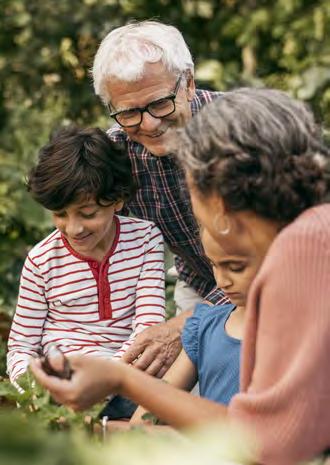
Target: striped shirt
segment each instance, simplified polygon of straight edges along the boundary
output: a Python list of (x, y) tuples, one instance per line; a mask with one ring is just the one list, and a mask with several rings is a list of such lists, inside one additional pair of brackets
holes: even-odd
[(64, 353), (79, 353), (110, 357), (121, 357), (137, 335), (147, 327), (164, 321), (165, 311), (164, 280), (163, 239), (160, 231), (153, 223), (137, 219), (115, 216), (116, 234), (112, 247), (101, 263), (82, 256), (73, 250), (60, 232), (56, 230), (32, 249), (26, 259), (21, 276), (19, 295), (8, 343), (7, 368), (12, 382), (26, 370), (30, 357), (42, 352), (46, 355), (51, 344), (59, 344)]
[[(169, 248), (175, 255), (175, 263), (179, 278), (195, 289), (200, 296), (205, 298), (215, 304), (222, 304), (228, 302), (221, 290), (217, 289), (211, 267), (205, 256), (199, 235), (199, 228), (193, 214), (188, 190), (186, 185), (184, 172), (176, 163), (175, 158), (171, 155), (159, 157), (152, 155), (144, 146), (131, 140), (119, 125), (115, 124), (108, 131), (108, 136), (113, 140), (126, 145), (132, 166), (133, 175), (138, 187), (137, 193), (127, 206), (130, 212), (136, 217), (152, 221), (159, 227)], [(204, 105), (219, 97), (222, 93), (200, 90), (196, 90), (196, 94), (191, 104), (192, 115), (196, 114)]]

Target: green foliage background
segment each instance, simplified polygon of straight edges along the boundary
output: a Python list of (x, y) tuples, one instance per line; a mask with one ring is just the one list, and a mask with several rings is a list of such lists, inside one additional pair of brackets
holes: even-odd
[[(24, 182), (27, 171), (36, 158), (40, 146), (46, 142), (50, 132), (60, 124), (74, 122), (83, 125), (98, 125), (105, 129), (111, 124), (102, 105), (94, 95), (89, 72), (98, 44), (111, 29), (133, 19), (155, 18), (178, 27), (189, 44), (196, 63), (196, 78), (201, 86), (224, 90), (241, 85), (271, 86), (288, 91), (311, 104), (325, 127), (330, 127), (330, 0), (244, 0), (0, 0), (0, 375), (4, 375), (6, 343), (11, 316), (14, 310), (20, 271), (27, 251), (49, 231), (51, 224), (48, 215), (33, 202), (25, 192)], [(2, 432), (0, 447), (0, 462), (11, 464), (85, 464), (89, 463), (164, 464), (164, 458), (174, 464), (207, 462), (221, 464), (223, 459), (245, 461), (241, 451), (242, 435), (238, 442), (234, 434), (208, 430), (204, 436), (198, 433), (198, 439), (188, 443), (166, 437), (162, 442), (131, 437), (128, 448), (127, 437), (117, 438), (106, 448), (90, 446), (85, 437), (56, 434), (54, 430), (76, 421), (72, 414), (51, 405), (48, 394), (28, 388), (25, 398), (16, 399), (17, 393), (7, 381), (0, 383), (0, 428)], [(11, 409), (18, 400), (22, 408), (14, 413)], [(174, 283), (167, 285), (167, 297), (171, 295)], [(52, 426), (52, 435), (46, 434), (45, 425)], [(169, 299), (169, 316), (174, 306)], [(59, 414), (64, 421), (58, 422)], [(11, 408), (6, 413), (4, 406)]]
[(0, 311), (4, 315), (13, 312), (22, 262), (29, 248), (44, 236), (50, 227), (49, 217), (29, 199), (24, 187), (24, 178), (40, 147), (58, 124), (72, 121), (85, 125), (98, 125), (105, 128), (110, 124), (104, 109), (94, 95), (89, 72), (97, 45), (110, 29), (133, 19), (155, 18), (175, 25), (182, 31), (191, 49), (197, 65), (196, 77), (200, 85), (223, 90), (240, 85), (267, 85), (283, 89), (312, 104), (319, 117), (329, 126), (330, 120), (330, 1), (278, 0), (272, 2), (263, 0), (153, 0), (42, 0), (0, 0), (0, 258)]

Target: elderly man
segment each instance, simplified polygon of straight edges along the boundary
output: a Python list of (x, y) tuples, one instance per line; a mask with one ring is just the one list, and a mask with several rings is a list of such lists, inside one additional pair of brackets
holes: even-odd
[(199, 236), (198, 226), (193, 215), (183, 172), (171, 156), (172, 130), (185, 124), (205, 104), (218, 97), (219, 93), (194, 89), (194, 67), (190, 52), (180, 32), (175, 27), (152, 21), (143, 21), (114, 29), (103, 40), (96, 54), (93, 67), (93, 76), (95, 92), (109, 109), (110, 115), (117, 122), (108, 132), (110, 139), (126, 143), (138, 189), (135, 198), (128, 205), (130, 212), (137, 217), (153, 221), (160, 228), (169, 247), (176, 257), (175, 263), (178, 274), (175, 297), (177, 307), (184, 311), (166, 323), (152, 327), (141, 333), (125, 356), (125, 361), (151, 374), (162, 376), (173, 362), (181, 348), (180, 335), (186, 318), (190, 316), (196, 304), (207, 298), (214, 303), (223, 303), (225, 299), (221, 291), (216, 290), (211, 268), (204, 255)]

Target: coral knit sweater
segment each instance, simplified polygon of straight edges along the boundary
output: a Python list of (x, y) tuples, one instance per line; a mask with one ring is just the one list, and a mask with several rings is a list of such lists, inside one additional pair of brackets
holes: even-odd
[(234, 397), (229, 407), (229, 416), (235, 421), (243, 422), (254, 435), (259, 448), (258, 463), (270, 465), (291, 465), (310, 459), (330, 447), (330, 203), (307, 210), (280, 232), (274, 241), (252, 286), (247, 305), (245, 336), (242, 351), (241, 374), (241, 392)]

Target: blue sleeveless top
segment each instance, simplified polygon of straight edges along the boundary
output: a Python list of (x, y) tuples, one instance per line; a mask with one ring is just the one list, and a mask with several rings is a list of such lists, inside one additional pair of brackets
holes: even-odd
[(185, 351), (197, 370), (198, 374), (200, 395), (211, 400), (227, 405), (231, 399), (233, 395), (239, 392), (239, 380), (240, 358), (241, 341), (228, 335), (225, 330), (225, 325), (228, 318), (235, 306), (231, 304), (216, 306), (210, 306), (206, 304), (200, 304), (196, 306), (193, 316), (187, 319), (182, 335), (182, 344)]

